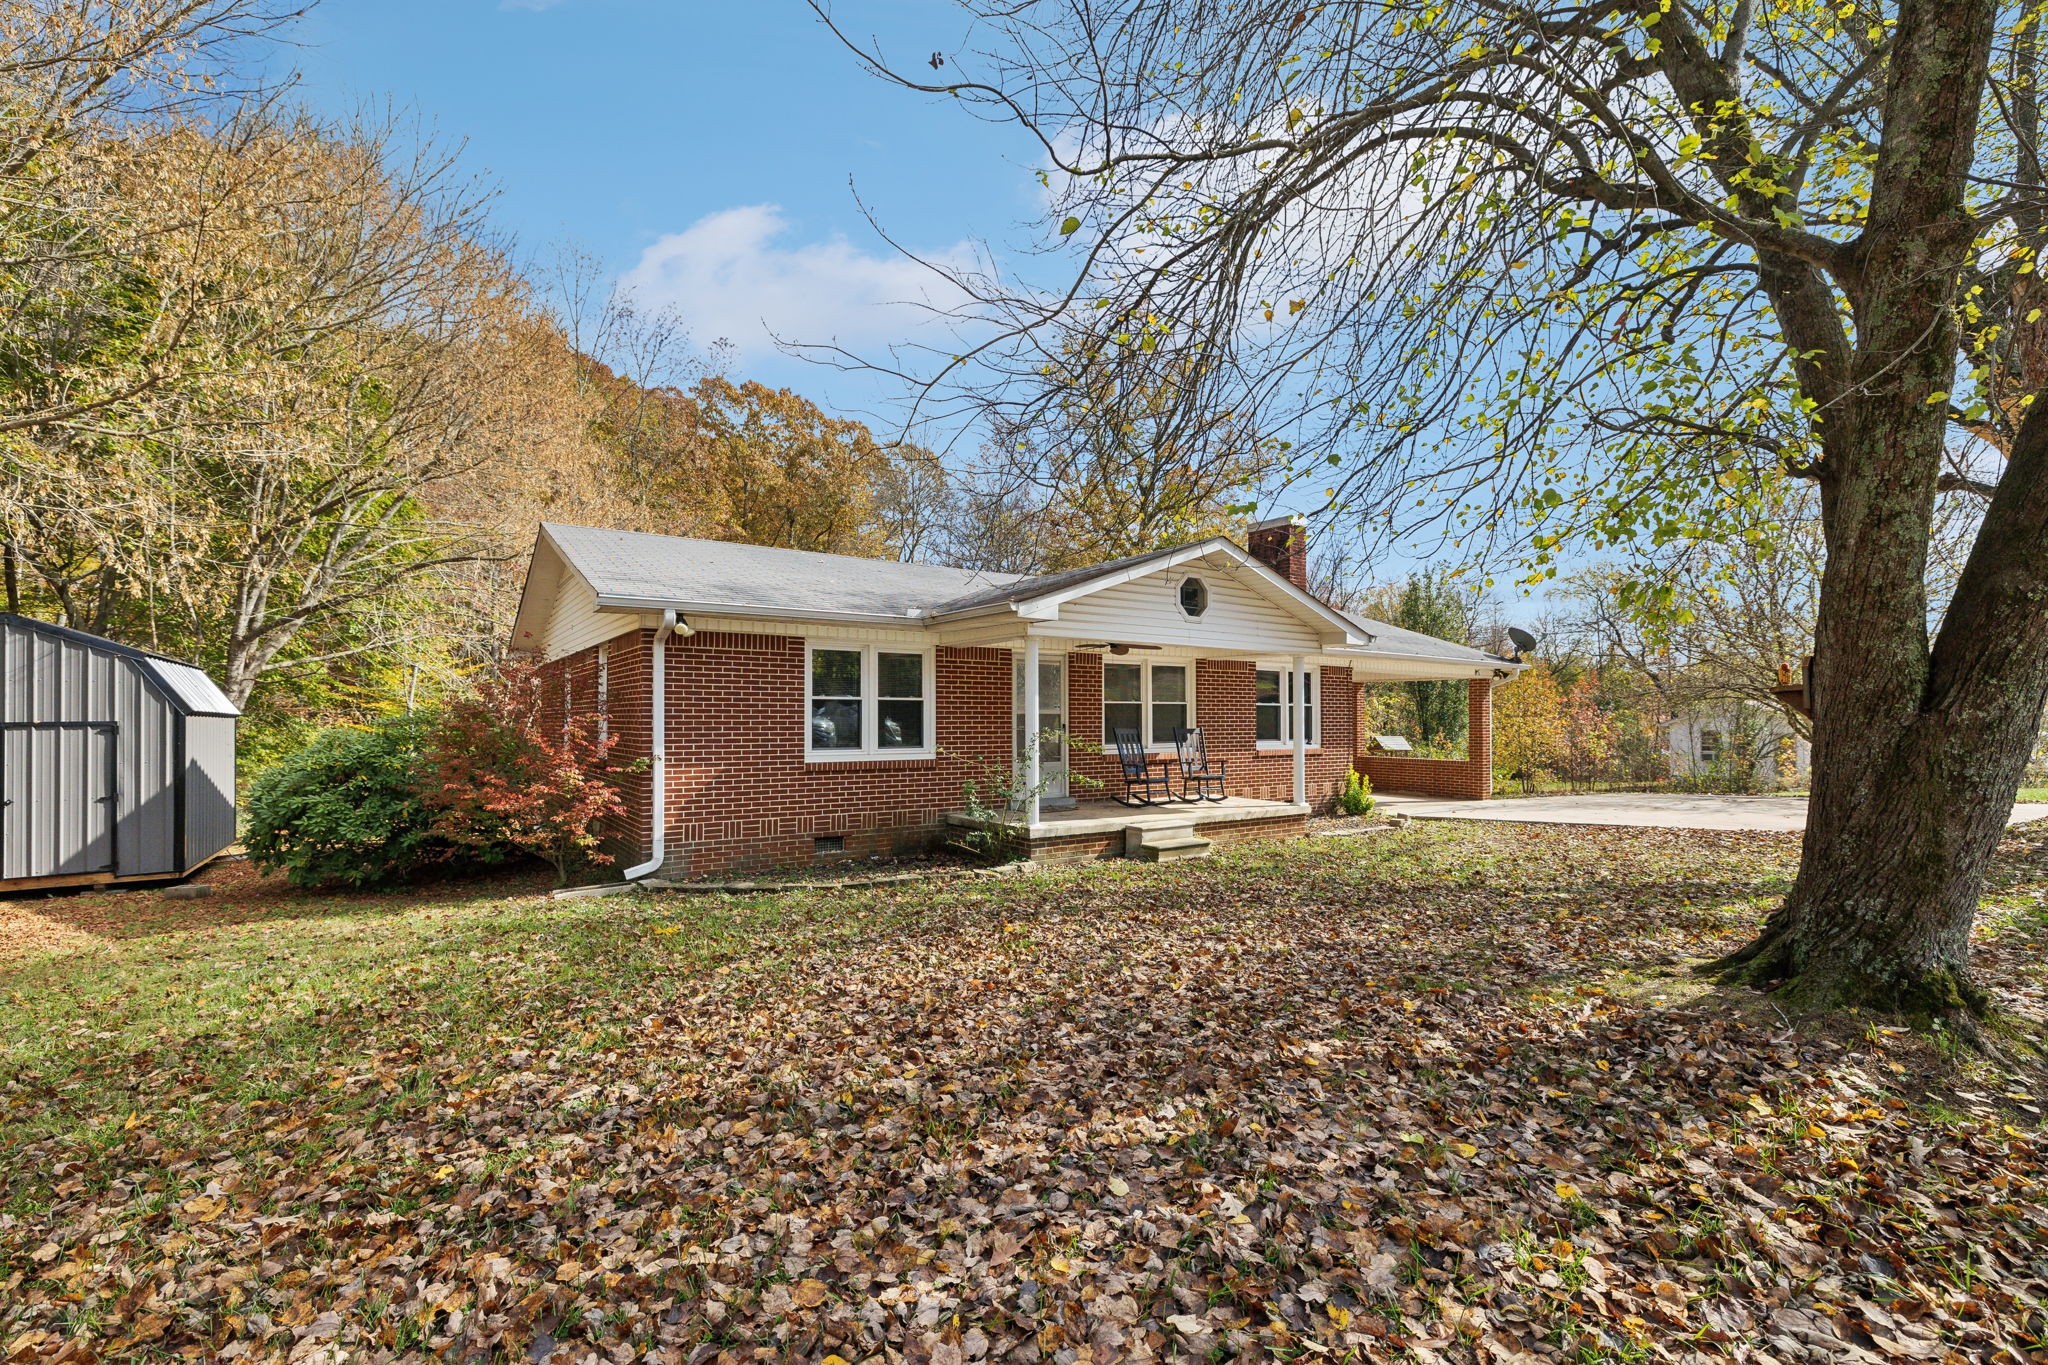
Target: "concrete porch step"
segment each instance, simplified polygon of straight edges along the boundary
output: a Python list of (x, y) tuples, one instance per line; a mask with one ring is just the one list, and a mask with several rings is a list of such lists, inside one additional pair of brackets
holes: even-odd
[(1160, 863), (1205, 858), (1212, 852), (1213, 842), (1207, 839), (1193, 836), (1184, 839), (1147, 841), (1142, 847), (1138, 856), (1145, 860)]
[(1155, 862), (1171, 862), (1207, 857), (1213, 846), (1212, 841), (1197, 834), (1193, 821), (1184, 823), (1131, 825), (1125, 831), (1125, 851), (1128, 858)]

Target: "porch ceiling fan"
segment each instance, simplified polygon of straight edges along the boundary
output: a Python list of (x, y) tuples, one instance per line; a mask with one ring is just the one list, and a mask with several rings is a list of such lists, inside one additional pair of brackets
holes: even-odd
[(1110, 642), (1080, 643), (1073, 648), (1084, 651), (1106, 651), (1115, 655), (1122, 655), (1134, 650), (1159, 650), (1161, 646), (1149, 644), (1130, 644)]

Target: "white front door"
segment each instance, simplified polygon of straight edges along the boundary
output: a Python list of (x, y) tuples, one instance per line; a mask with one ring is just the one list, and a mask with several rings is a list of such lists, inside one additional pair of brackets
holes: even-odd
[[(1061, 803), (1068, 801), (1068, 756), (1065, 740), (1066, 722), (1065, 655), (1042, 653), (1039, 666), (1039, 713), (1036, 730), (1042, 736), (1040, 758), (1043, 787), (1040, 804)], [(1013, 656), (1013, 758), (1021, 774), (1026, 730), (1024, 711), (1024, 664), (1021, 654)]]

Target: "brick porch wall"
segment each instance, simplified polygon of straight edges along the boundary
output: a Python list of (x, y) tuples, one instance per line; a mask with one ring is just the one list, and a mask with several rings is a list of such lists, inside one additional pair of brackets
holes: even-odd
[(1368, 754), (1359, 754), (1358, 768), (1371, 782), (1375, 791), (1450, 799), (1487, 799), (1492, 793), (1492, 711), (1490, 678), (1468, 680), (1468, 757), (1463, 760), (1427, 759)]
[[(1028, 851), (1029, 860), (1044, 863), (1076, 863), (1125, 857), (1126, 837), (1122, 829), (1112, 833), (1056, 836), (1031, 841)], [(1231, 821), (1197, 826), (1196, 834), (1220, 848), (1263, 841), (1301, 837), (1306, 833), (1307, 819), (1301, 816), (1281, 816), (1257, 821)]]
[[(1292, 749), (1260, 750), (1255, 743), (1255, 665), (1247, 660), (1196, 660), (1196, 724), (1202, 728), (1210, 759), (1226, 761), (1227, 789), (1232, 795), (1291, 802), (1293, 789)], [(1328, 807), (1342, 787), (1356, 750), (1358, 690), (1347, 668), (1323, 668), (1318, 686), (1323, 712), (1317, 719), (1322, 743), (1307, 754), (1308, 803), (1315, 809)], [(1068, 726), (1073, 734), (1106, 750), (1100, 754), (1073, 752), (1070, 767), (1104, 784), (1092, 789), (1074, 783), (1071, 793), (1081, 800), (1100, 799), (1123, 791), (1113, 747), (1103, 742), (1102, 697), (1102, 655), (1071, 652), (1068, 658)]]

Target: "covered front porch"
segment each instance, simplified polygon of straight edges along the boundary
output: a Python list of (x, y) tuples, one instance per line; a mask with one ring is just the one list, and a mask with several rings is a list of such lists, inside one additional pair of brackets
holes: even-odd
[[(1036, 862), (1063, 862), (1128, 857), (1152, 861), (1173, 861), (1205, 855), (1215, 847), (1261, 839), (1294, 837), (1306, 832), (1309, 804), (1231, 795), (1222, 801), (1177, 802), (1133, 808), (1108, 800), (1087, 800), (1060, 807), (1042, 806), (1034, 819), (1020, 814), (1008, 825), (1020, 856)], [(965, 810), (947, 812), (948, 825), (969, 828), (978, 823), (977, 816)]]

